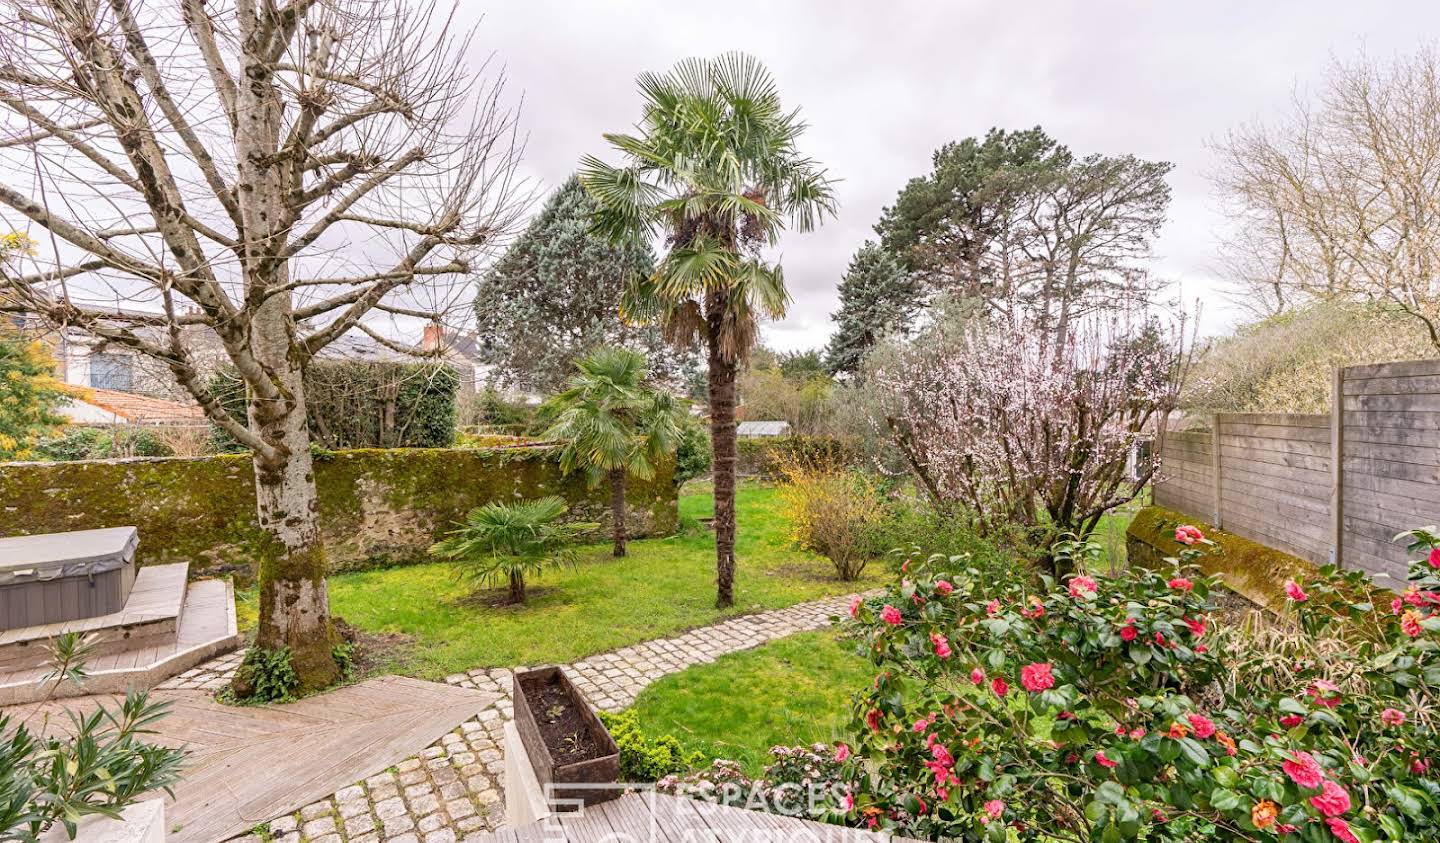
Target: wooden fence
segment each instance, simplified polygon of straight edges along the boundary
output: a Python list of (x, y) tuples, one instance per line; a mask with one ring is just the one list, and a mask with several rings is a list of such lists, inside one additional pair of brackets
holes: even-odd
[(1318, 564), (1330, 562), (1367, 571), (1388, 588), (1403, 588), (1408, 553), (1392, 539), (1397, 532), (1440, 521), (1440, 359), (1344, 368), (1335, 373), (1330, 414), (1222, 414), (1211, 417), (1208, 429), (1164, 432), (1160, 438), (1161, 472), (1155, 484), (1155, 503)]

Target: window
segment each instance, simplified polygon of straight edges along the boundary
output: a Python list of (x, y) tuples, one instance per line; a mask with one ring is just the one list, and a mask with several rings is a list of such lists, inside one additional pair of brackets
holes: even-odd
[(131, 358), (127, 355), (104, 353), (95, 353), (90, 356), (90, 386), (94, 388), (130, 392), (133, 387), (133, 371)]

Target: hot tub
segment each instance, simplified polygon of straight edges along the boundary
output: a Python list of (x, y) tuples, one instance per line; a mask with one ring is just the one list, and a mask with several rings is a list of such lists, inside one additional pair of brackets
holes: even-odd
[(134, 559), (139, 536), (133, 526), (14, 537), (0, 539), (0, 630), (16, 629), (111, 614), (123, 610), (135, 578)]

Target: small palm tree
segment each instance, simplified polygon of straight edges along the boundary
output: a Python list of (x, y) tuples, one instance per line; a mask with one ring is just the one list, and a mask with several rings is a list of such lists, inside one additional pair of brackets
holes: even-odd
[(508, 603), (524, 603), (526, 590), (525, 577), (559, 565), (573, 565), (574, 552), (572, 546), (583, 532), (596, 526), (592, 524), (564, 524), (557, 521), (568, 509), (559, 497), (551, 496), (534, 500), (514, 503), (492, 503), (471, 511), (459, 527), (429, 549), (432, 555), (458, 563), (463, 577), (482, 583), (508, 583)]
[(787, 223), (806, 231), (835, 208), (832, 184), (821, 167), (800, 152), (796, 142), (806, 126), (797, 111), (783, 109), (774, 80), (758, 59), (734, 52), (713, 59), (686, 59), (666, 74), (643, 73), (637, 81), (644, 102), (639, 135), (607, 134), (606, 139), (627, 160), (618, 168), (589, 155), (581, 162), (580, 181), (598, 204), (593, 228), (617, 241), (647, 242), (658, 233), (666, 234), (669, 249), (648, 277), (635, 278), (621, 308), (628, 319), (661, 323), (669, 339), (685, 347), (701, 337), (707, 346), (711, 427), (714, 456), (714, 496), (717, 572), (717, 606), (732, 606), (735, 565), (736, 369), (756, 340), (759, 318), (782, 318), (789, 300), (780, 266), (766, 262), (762, 249), (776, 244)]
[(626, 556), (626, 477), (652, 478), (657, 462), (676, 445), (682, 433), (686, 405), (666, 391), (646, 386), (647, 370), (644, 356), (632, 350), (604, 347), (591, 352), (576, 362), (578, 372), (570, 378), (566, 389), (551, 400), (549, 409), (558, 415), (545, 436), (567, 441), (559, 456), (564, 471), (586, 470), (593, 485), (608, 477), (610, 485), (613, 526), (613, 555), (619, 557)]

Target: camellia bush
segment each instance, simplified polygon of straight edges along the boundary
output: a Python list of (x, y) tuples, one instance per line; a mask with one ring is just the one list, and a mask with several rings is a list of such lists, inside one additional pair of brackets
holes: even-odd
[(1216, 616), (1210, 599), (1217, 580), (1200, 576), (1192, 564), (1203, 553), (1219, 552), (1193, 526), (1169, 526), (1189, 549), (1165, 571), (1130, 569), (1108, 578), (1079, 573), (1064, 580), (1006, 581), (967, 570), (963, 556), (908, 561), (904, 581), (884, 593), (855, 601), (843, 626), (878, 668), (873, 685), (856, 695), (852, 739), (836, 747), (850, 794), (832, 806), (830, 820), (923, 838), (974, 841), (1308, 841), (1440, 840), (1440, 778), (1431, 765), (1439, 749), (1434, 728), (1435, 688), (1440, 687), (1439, 538), (1433, 528), (1405, 535), (1422, 558), (1411, 565), (1411, 587), (1389, 604), (1375, 605), (1362, 574), (1320, 569), (1312, 581), (1288, 583), (1289, 608), (1284, 618), (1260, 620)]

